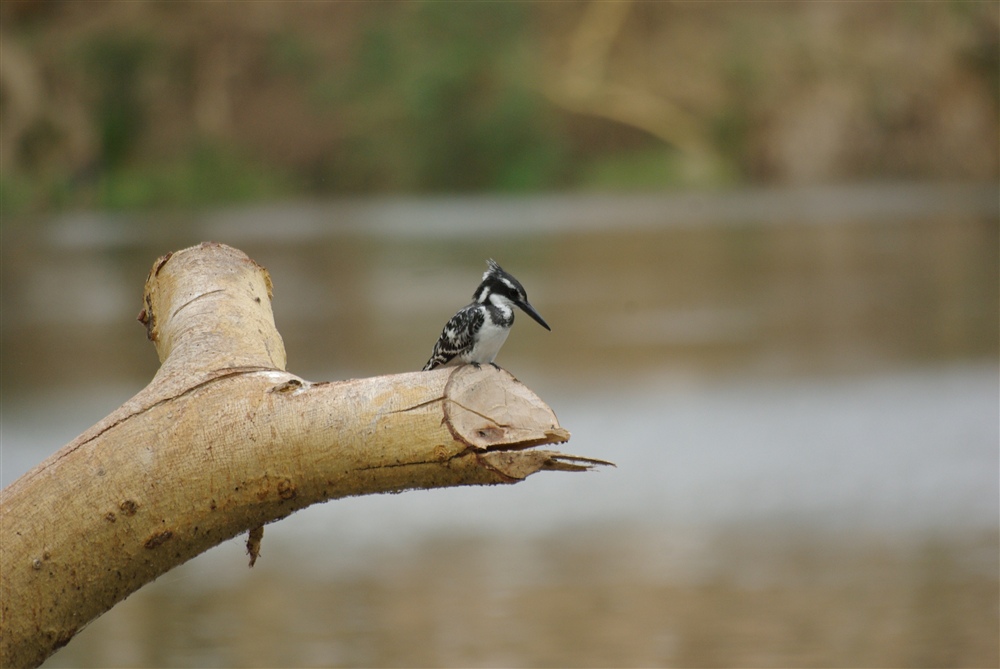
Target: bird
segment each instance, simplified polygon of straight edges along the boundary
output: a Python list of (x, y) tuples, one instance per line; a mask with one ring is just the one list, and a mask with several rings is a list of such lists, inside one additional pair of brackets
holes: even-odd
[(488, 268), (473, 295), (473, 301), (461, 309), (448, 321), (435, 345), (431, 356), (422, 370), (426, 371), (441, 367), (471, 364), (477, 367), (487, 363), (499, 369), (494, 360), (507, 337), (514, 321), (514, 306), (518, 307), (547, 330), (551, 331), (550, 327), (529, 302), (524, 288), (516, 278), (501, 268), (494, 259), (488, 259)]

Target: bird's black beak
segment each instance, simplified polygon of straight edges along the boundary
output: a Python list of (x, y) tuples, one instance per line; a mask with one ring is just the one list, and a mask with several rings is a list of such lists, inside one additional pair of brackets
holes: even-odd
[(532, 306), (526, 301), (517, 301), (516, 304), (520, 308), (533, 319), (547, 330), (551, 331), (551, 328)]

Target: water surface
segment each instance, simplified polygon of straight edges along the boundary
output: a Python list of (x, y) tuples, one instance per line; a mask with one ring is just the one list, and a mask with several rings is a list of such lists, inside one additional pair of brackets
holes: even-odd
[(267, 528), (259, 566), (247, 571), (241, 538), (228, 541), (136, 593), (74, 639), (47, 666), (236, 666), (291, 665), (592, 666), (984, 665), (997, 663), (1000, 388), (998, 364), (998, 200), (995, 186), (906, 185), (637, 197), (575, 196), (293, 203), (248, 209), (151, 215), (74, 214), (4, 228), (1, 481), (4, 486), (138, 391), (156, 370), (156, 355), (136, 321), (145, 274), (157, 255), (210, 238), (242, 248), (272, 273), (276, 322), (286, 343), (290, 370), (314, 381), (418, 370), (448, 316), (468, 301), (489, 256), (519, 277), (553, 332), (520, 318), (498, 361), (543, 397), (574, 436), (564, 450), (615, 461), (619, 467), (586, 474), (542, 473), (514, 486), (423, 491), (336, 501), (304, 510)]

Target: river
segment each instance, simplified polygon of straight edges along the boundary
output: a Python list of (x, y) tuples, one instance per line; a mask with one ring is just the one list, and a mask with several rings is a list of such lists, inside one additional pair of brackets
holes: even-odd
[(998, 364), (998, 196), (996, 186), (895, 184), (797, 190), (633, 196), (481, 197), (286, 203), (239, 209), (137, 215), (77, 213), (3, 224), (2, 484), (6, 485), (140, 389), (156, 370), (156, 355), (135, 320), (145, 274), (157, 255), (208, 239), (238, 246), (272, 273), (276, 322), (288, 349), (289, 370), (315, 381), (418, 370), (445, 320), (468, 299), (491, 256), (520, 279), (553, 332), (520, 317), (498, 361), (546, 400), (573, 435), (566, 451), (614, 461), (618, 467), (585, 474), (541, 473), (515, 486), (439, 490), (343, 500), (309, 508), (267, 528), (259, 564), (248, 571), (240, 538), (231, 540), (157, 580), (97, 620), (45, 666), (538, 666), (996, 664), (1000, 509), (1000, 368)]

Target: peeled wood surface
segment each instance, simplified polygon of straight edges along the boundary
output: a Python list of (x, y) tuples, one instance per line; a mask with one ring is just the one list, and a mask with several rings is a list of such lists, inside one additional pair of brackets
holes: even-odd
[(570, 438), (546, 404), (507, 372), (468, 366), (328, 383), (311, 383), (284, 371), (285, 352), (270, 309), (271, 285), (267, 272), (237, 249), (218, 244), (203, 244), (160, 258), (149, 273), (141, 318), (163, 364), (150, 384), (131, 400), (0, 493), (0, 666), (34, 666), (70, 640), (80, 628), (147, 582), (213, 546), (314, 503), (347, 496), (456, 485), (514, 483), (540, 470), (584, 471), (603, 461), (530, 448)]

